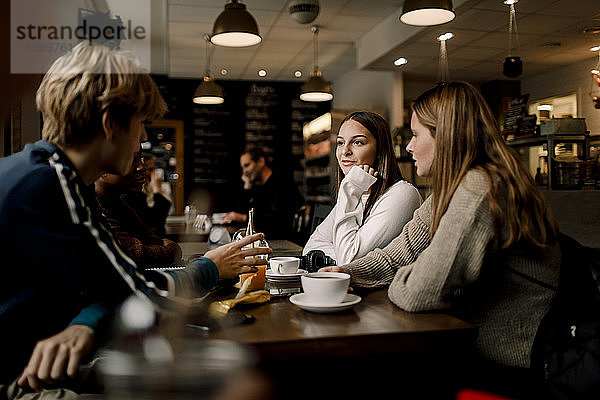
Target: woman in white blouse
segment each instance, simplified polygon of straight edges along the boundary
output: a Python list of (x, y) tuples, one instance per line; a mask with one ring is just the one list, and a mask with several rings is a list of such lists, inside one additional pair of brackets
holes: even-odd
[(404, 226), (412, 217), (414, 211), (422, 204), (422, 199), (415, 187), (403, 179), (397, 164), (393, 150), (390, 128), (387, 123), (380, 115), (365, 110), (348, 114), (342, 122), (337, 138), (338, 182), (337, 202), (331, 212), (312, 234), (303, 250), (304, 255), (312, 250), (321, 250), (336, 261), (338, 265), (343, 265), (363, 256), (373, 249), (383, 247), (400, 234)]

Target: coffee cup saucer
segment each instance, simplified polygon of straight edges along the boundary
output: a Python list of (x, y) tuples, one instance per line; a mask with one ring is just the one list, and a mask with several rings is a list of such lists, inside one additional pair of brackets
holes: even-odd
[(275, 272), (269, 268), (269, 269), (266, 270), (266, 275), (268, 278), (275, 279), (298, 279), (299, 277), (308, 273), (308, 271), (303, 269), (298, 269), (296, 273), (288, 274), (282, 274)]
[(359, 303), (362, 300), (360, 296), (348, 293), (340, 304), (320, 304), (309, 301), (308, 296), (304, 293), (294, 294), (289, 298), (290, 302), (304, 310), (319, 313), (331, 313), (343, 311), (348, 309)]

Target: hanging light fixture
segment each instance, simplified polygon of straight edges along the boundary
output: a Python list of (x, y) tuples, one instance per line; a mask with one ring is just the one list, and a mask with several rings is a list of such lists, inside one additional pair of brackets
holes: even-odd
[(229, 47), (245, 47), (255, 45), (261, 42), (262, 39), (259, 33), (258, 26), (255, 19), (246, 9), (246, 5), (237, 2), (239, 0), (231, 0), (231, 3), (227, 3), (223, 12), (216, 19), (213, 26), (213, 32), (211, 38), (212, 44)]
[(453, 10), (453, 5), (451, 0), (405, 0), (402, 13), (400, 17), (400, 21), (406, 24), (410, 25), (425, 26), (440, 25), (451, 21), (455, 18), (455, 14)]
[(211, 77), (210, 67), (211, 63), (211, 53), (209, 50), (210, 38), (208, 34), (204, 34), (204, 38), (206, 41), (206, 71), (202, 81), (196, 90), (192, 101), (197, 104), (220, 104), (224, 102), (223, 92), (221, 87), (217, 84), (214, 81)]
[(301, 92), (300, 99), (304, 101), (320, 102), (325, 101), (329, 101), (333, 99), (330, 86), (324, 79), (318, 65), (318, 33), (319, 29), (318, 25), (314, 25), (310, 27), (313, 33), (314, 61), (314, 68), (309, 79), (305, 83), (302, 87)]
[(519, 0), (505, 0), (503, 3), (509, 5), (509, 28), (508, 51), (508, 57), (505, 58), (503, 65), (503, 74), (508, 77), (513, 78), (517, 77), (521, 74), (523, 69), (522, 62), (519, 56), (512, 56), (512, 42), (513, 32), (517, 43), (517, 49), (521, 50), (518, 39), (518, 33), (516, 21), (516, 13), (515, 4)]
[(447, 83), (449, 80), (449, 70), (448, 59), (447, 54), (446, 41), (454, 37), (453, 33), (448, 32), (441, 35), (437, 38), (440, 43), (440, 47), (439, 68), (438, 66), (439, 72), (439, 76), (438, 83)]

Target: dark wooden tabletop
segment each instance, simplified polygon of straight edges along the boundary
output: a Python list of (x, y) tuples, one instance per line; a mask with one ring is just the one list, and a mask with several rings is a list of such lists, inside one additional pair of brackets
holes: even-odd
[[(288, 240), (271, 240), (267, 242), (272, 250), (272, 256), (300, 256), (302, 253), (302, 247)], [(183, 259), (186, 260), (193, 256), (205, 254), (208, 250), (217, 247), (206, 242), (192, 241), (178, 241), (178, 243), (182, 249)]]
[(362, 301), (349, 310), (332, 314), (319, 314), (305, 311), (291, 303), (287, 297), (271, 298), (269, 303), (241, 308), (241, 312), (251, 315), (255, 318), (254, 322), (221, 329), (211, 334), (211, 338), (232, 340), (253, 346), (263, 359), (273, 360), (297, 357), (334, 357), (339, 356), (348, 357), (365, 355), (421, 353), (434, 352), (452, 346), (470, 346), (476, 333), (475, 327), (450, 315), (439, 313), (409, 313), (401, 310), (390, 302), (385, 289), (357, 292), (362, 297)]

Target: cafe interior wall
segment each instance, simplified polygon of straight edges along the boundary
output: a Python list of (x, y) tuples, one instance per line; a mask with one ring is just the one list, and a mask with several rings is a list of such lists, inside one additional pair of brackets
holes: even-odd
[(334, 81), (333, 83), (334, 93), (332, 108), (342, 110), (363, 109), (367, 110), (376, 109), (382, 109), (386, 111), (387, 115), (391, 115), (392, 110), (394, 110), (394, 73), (381, 71), (368, 71), (352, 70)]

